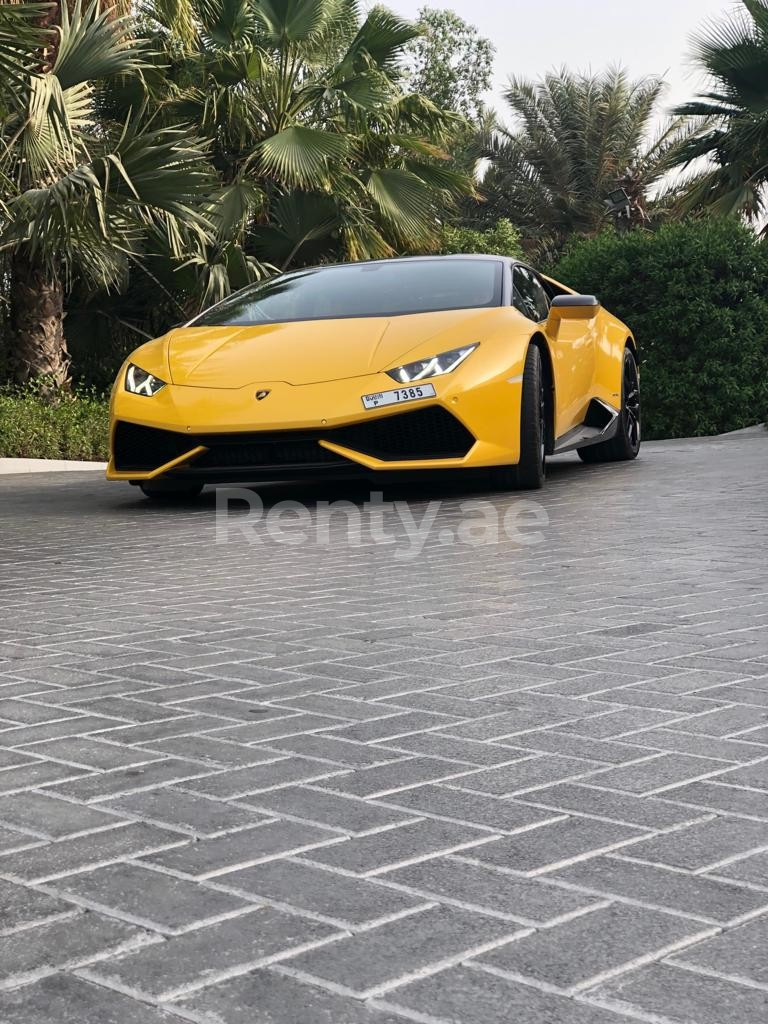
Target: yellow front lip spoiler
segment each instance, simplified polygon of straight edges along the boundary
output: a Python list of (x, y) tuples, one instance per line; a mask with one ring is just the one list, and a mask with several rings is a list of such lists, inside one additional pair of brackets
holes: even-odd
[(111, 480), (151, 480), (183, 464), (192, 458), (207, 451), (206, 446), (196, 446), (189, 451), (169, 462), (151, 471), (119, 471), (114, 468), (114, 461), (111, 457), (106, 473), (106, 479)]

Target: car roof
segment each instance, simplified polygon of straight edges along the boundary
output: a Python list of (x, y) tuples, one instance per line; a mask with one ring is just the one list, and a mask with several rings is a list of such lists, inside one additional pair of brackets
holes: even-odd
[(304, 270), (319, 270), (366, 265), (389, 265), (393, 263), (446, 261), (459, 260), (467, 260), (493, 262), (500, 262), (508, 264), (517, 264), (523, 262), (506, 256), (486, 254), (466, 253), (468, 254), (441, 254), (393, 257), (373, 260), (347, 261), (310, 266), (284, 272), (288, 274), (300, 272)]

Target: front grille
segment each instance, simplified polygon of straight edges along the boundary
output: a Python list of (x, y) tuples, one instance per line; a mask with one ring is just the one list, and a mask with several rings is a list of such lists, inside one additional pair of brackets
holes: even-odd
[(467, 454), (474, 443), (474, 437), (457, 419), (441, 406), (429, 406), (423, 408), (338, 428), (326, 435), (327, 440), (385, 461), (460, 458)]
[(351, 461), (320, 446), (317, 441), (325, 440), (384, 461), (407, 461), (464, 457), (474, 442), (474, 436), (446, 410), (438, 406), (431, 406), (338, 428), (324, 430), (192, 435), (120, 422), (116, 424), (113, 446), (115, 468), (122, 472), (142, 472), (154, 470), (199, 446), (209, 449), (190, 460), (193, 470), (263, 470), (273, 468), (308, 468), (352, 465)]
[(188, 435), (119, 421), (116, 425), (113, 442), (113, 454), (116, 470), (121, 471), (145, 471), (152, 470), (177, 458), (197, 446), (198, 442)]
[(236, 440), (229, 436), (224, 444), (209, 438), (201, 443), (211, 443), (209, 450), (203, 453), (194, 460), (194, 468), (237, 468), (271, 466), (301, 466), (321, 464), (342, 464), (347, 461), (340, 456), (320, 446), (315, 439), (264, 441)]

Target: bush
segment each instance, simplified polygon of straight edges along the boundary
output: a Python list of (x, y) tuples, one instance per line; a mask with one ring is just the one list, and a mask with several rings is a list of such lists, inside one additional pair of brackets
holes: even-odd
[(607, 308), (630, 326), (638, 343), (641, 361), (645, 437), (655, 438), (717, 434), (760, 422), (768, 409), (768, 244), (760, 242), (752, 231), (732, 219), (705, 219), (665, 225), (655, 233), (639, 230), (621, 234), (609, 233), (575, 243), (553, 270), (553, 276), (576, 289), (596, 293)]
[(0, 457), (65, 459), (106, 461), (108, 457), (108, 402), (101, 397), (87, 394), (61, 398), (53, 404), (34, 388), (21, 391), (0, 391)]
[(520, 234), (508, 219), (501, 218), (493, 227), (483, 230), (461, 227), (446, 226), (443, 230), (443, 236), (439, 250), (441, 254), (481, 253), (522, 259), (523, 254), (520, 242)]

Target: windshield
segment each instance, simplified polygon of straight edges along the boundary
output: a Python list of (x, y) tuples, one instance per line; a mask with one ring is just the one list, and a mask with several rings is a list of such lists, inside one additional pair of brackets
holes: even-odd
[(397, 260), (315, 268), (277, 277), (267, 282), (245, 288), (202, 313), (188, 326), (244, 326), (286, 321), (364, 317), (385, 317), (444, 310), (498, 306), (501, 302), (502, 262), (492, 260), (439, 259), (416, 261)]

